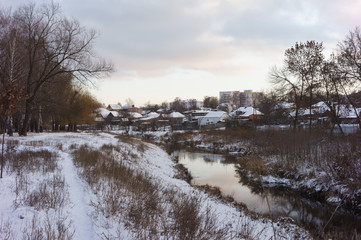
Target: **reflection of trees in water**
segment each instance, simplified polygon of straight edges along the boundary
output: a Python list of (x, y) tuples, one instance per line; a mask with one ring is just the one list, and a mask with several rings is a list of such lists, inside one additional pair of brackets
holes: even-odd
[[(263, 200), (262, 204), (266, 204), (266, 195), (270, 202), (271, 213), (274, 217), (285, 216), (290, 217), (298, 223), (305, 227), (305, 228), (318, 235), (323, 236), (322, 229), (330, 218), (335, 208), (314, 200), (307, 199), (298, 192), (293, 190), (288, 187), (267, 185), (263, 186), (258, 182), (251, 179), (236, 165), (236, 175), (239, 179), (239, 183), (248, 187), (251, 191), (251, 193), (260, 196)], [(330, 222), (325, 230), (326, 233), (335, 236), (340, 236), (347, 239), (353, 234), (354, 229), (361, 233), (361, 216), (354, 216), (351, 212), (341, 209), (332, 217), (332, 221)]]
[(224, 162), (225, 163), (229, 164), (231, 163), (233, 164), (237, 162), (237, 156), (231, 155), (225, 155)]
[[(329, 206), (318, 201), (319, 197), (317, 195), (304, 197), (306, 196), (301, 193), (287, 187), (266, 185), (262, 188), (261, 184), (254, 181), (254, 179), (249, 179), (239, 164), (233, 164), (235, 159), (240, 157), (197, 152), (190, 152), (182, 150), (174, 154), (174, 156), (179, 156), (179, 160), (184, 159), (191, 161), (197, 161), (206, 165), (210, 165), (217, 164), (221, 159), (221, 163), (225, 165), (232, 164), (236, 169), (236, 176), (241, 184), (249, 188), (252, 194), (259, 196), (264, 201), (258, 204), (262, 204), (266, 207), (266, 196), (269, 198), (272, 215), (276, 217), (283, 216), (287, 216), (292, 218), (298, 223), (315, 234), (321, 236), (325, 236), (321, 232), (324, 226), (329, 219), (335, 207)], [(361, 217), (357, 217), (346, 211), (340, 211), (333, 216), (332, 220), (328, 225), (326, 229), (326, 234), (332, 234), (330, 238), (341, 239), (351, 239), (349, 235), (353, 233), (355, 228), (361, 234)]]
[(208, 163), (212, 163), (220, 161), (222, 162), (224, 161), (224, 157), (221, 155), (208, 154), (204, 154), (203, 156), (203, 160)]

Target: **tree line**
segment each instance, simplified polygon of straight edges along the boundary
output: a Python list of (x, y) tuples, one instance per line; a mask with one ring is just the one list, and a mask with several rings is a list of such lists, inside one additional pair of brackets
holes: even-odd
[[(300, 120), (299, 111), (302, 108), (311, 111), (313, 103), (314, 104), (322, 100), (330, 110), (332, 126), (339, 126), (341, 131), (338, 105), (344, 104), (357, 113), (356, 108), (361, 106), (361, 37), (360, 28), (356, 28), (346, 36), (344, 40), (338, 43), (336, 52), (335, 50), (327, 59), (324, 54), (324, 47), (322, 42), (310, 41), (297, 43), (293, 46), (285, 51), (284, 62), (281, 67), (274, 67), (270, 73), (270, 78), (273, 85), (273, 89), (268, 94), (263, 96), (261, 103), (263, 113), (269, 113), (269, 109), (275, 109), (275, 105), (280, 102), (285, 101), (294, 102), (295, 114), (293, 121), (293, 129), (295, 130)], [(361, 128), (360, 114), (356, 114), (358, 124)], [(310, 113), (309, 127), (311, 130), (311, 115)]]
[(85, 29), (78, 21), (64, 17), (58, 4), (52, 3), (39, 6), (33, 3), (29, 3), (18, 8), (14, 11), (7, 9), (0, 9), (0, 115), (3, 133), (8, 126), (10, 135), (13, 128), (21, 135), (26, 136), (29, 130), (41, 131), (42, 122), (51, 122), (53, 131), (67, 124), (70, 130), (74, 129), (78, 123), (85, 123), (90, 121), (90, 113), (98, 103), (86, 90), (86, 87), (93, 83), (95, 79), (106, 76), (113, 70), (112, 64), (98, 57), (93, 50), (93, 43), (97, 36), (96, 31)]

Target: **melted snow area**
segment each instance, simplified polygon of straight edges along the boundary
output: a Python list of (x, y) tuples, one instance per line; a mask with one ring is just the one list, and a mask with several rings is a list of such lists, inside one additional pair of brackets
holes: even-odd
[[(273, 239), (276, 234), (278, 239), (310, 239), (309, 234), (295, 225), (286, 221), (279, 220), (273, 224), (269, 219), (251, 217), (229, 203), (225, 203), (194, 188), (184, 181), (173, 177), (176, 175), (175, 164), (164, 150), (158, 146), (146, 143), (146, 149), (142, 152), (130, 142), (123, 142), (114, 135), (105, 133), (49, 133), (31, 134), (26, 137), (7, 137), (6, 152), (19, 153), (26, 151), (38, 151), (46, 150), (57, 154), (51, 161), (57, 161), (57, 166), (51, 170), (46, 170), (39, 168), (23, 173), (11, 171), (9, 162), (5, 166), (3, 179), (0, 179), (0, 239), (41, 239), (138, 239), (136, 232), (140, 231), (129, 220), (108, 216), (97, 209), (97, 203), (104, 197), (98, 192), (94, 191), (81, 176), (79, 170), (74, 163), (72, 152), (84, 144), (93, 149), (100, 149), (104, 144), (118, 146), (120, 150), (139, 157), (137, 161), (127, 164), (132, 168), (147, 173), (160, 187), (164, 191), (175, 191), (181, 194), (199, 197), (201, 209), (210, 208), (216, 218), (216, 226), (220, 229), (228, 229), (226, 239)], [(50, 192), (49, 201), (41, 206), (34, 204), (37, 195), (32, 193), (41, 193), (45, 188)], [(124, 196), (120, 204), (125, 208), (131, 204), (131, 197)], [(157, 238), (162, 239), (162, 234), (158, 233)], [(121, 159), (121, 153), (115, 154)], [(170, 239), (168, 234), (163, 239)], [(168, 222), (174, 221), (169, 217)]]

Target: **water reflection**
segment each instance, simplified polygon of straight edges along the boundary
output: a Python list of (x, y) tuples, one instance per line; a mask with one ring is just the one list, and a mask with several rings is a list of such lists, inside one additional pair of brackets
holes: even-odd
[[(173, 153), (174, 156), (178, 156), (179, 162), (187, 168), (193, 177), (192, 184), (199, 185), (209, 185), (219, 187), (223, 195), (232, 197), (238, 202), (244, 203), (249, 210), (259, 213), (268, 214), (269, 210), (266, 200), (266, 195), (270, 204), (270, 211), (274, 217), (285, 216), (290, 217), (300, 224), (316, 233), (320, 233), (327, 222), (330, 218), (334, 209), (326, 205), (316, 201), (312, 201), (294, 192), (290, 192), (287, 188), (263, 188), (259, 185), (253, 184), (236, 172), (236, 168), (234, 163), (234, 158), (229, 158), (219, 154), (215, 154), (195, 152), (178, 151)], [(341, 232), (351, 232), (355, 229), (361, 233), (361, 218), (344, 211), (338, 211), (333, 217), (326, 230)]]

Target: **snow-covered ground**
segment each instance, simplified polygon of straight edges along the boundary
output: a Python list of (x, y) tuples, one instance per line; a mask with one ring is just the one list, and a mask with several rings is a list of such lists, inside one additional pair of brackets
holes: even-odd
[[(104, 144), (116, 146), (119, 152), (115, 153), (116, 160), (121, 161), (122, 152), (136, 157), (137, 161), (127, 163), (130, 168), (143, 172), (156, 183), (163, 192), (174, 191), (179, 194), (198, 198), (202, 210), (210, 209), (216, 218), (216, 225), (218, 229), (228, 229), (224, 239), (273, 239), (275, 234), (280, 239), (311, 239), (310, 235), (306, 231), (287, 221), (280, 220), (273, 223), (268, 219), (259, 217), (255, 218), (238, 209), (230, 203), (225, 203), (191, 186), (183, 180), (175, 178), (176, 173), (175, 164), (166, 152), (158, 146), (144, 142), (145, 148), (139, 149), (134, 142), (119, 140), (114, 134), (102, 133), (49, 133), (31, 134), (26, 137), (7, 137), (6, 144), (8, 156), (28, 151), (48, 151), (53, 153), (57, 156), (52, 159), (58, 163), (52, 171), (28, 167), (32, 170), (21, 173), (11, 170), (9, 161), (5, 168), (4, 175), (0, 182), (0, 239), (30, 239), (41, 235), (46, 239), (52, 239), (60, 237), (64, 239), (137, 239), (135, 232), (139, 231), (125, 219), (118, 217), (110, 217), (100, 212), (96, 204), (103, 196), (98, 195), (103, 191), (94, 191), (84, 179), (74, 161), (73, 151), (83, 145), (87, 145), (91, 149), (99, 150)], [(36, 205), (36, 194), (45, 187), (55, 199), (49, 200), (50, 204)], [(125, 208), (131, 204), (131, 197), (124, 196), (121, 203)], [(161, 239), (163, 234), (154, 234)], [(168, 216), (168, 221), (174, 221)], [(63, 199), (57, 202), (56, 199)], [(166, 235), (164, 239), (170, 237)]]

